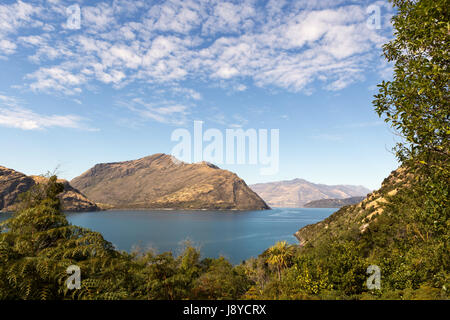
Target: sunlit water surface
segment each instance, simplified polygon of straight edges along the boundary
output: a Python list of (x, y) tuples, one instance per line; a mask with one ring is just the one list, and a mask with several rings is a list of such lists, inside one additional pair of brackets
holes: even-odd
[[(118, 249), (130, 251), (138, 247), (143, 250), (150, 248), (160, 253), (166, 251), (172, 251), (176, 254), (180, 252), (184, 241), (189, 240), (192, 244), (200, 249), (203, 257), (216, 257), (223, 256), (229, 259), (232, 263), (236, 264), (251, 257), (255, 257), (276, 242), (284, 239), (290, 243), (298, 243), (293, 234), (303, 226), (321, 221), (333, 213), (337, 209), (281, 208), (276, 208), (268, 211), (229, 212), (225, 211), (202, 211), (136, 210), (110, 211), (79, 213), (66, 213), (67, 217), (70, 223), (103, 233), (104, 238), (114, 244)], [(5, 220), (11, 214), (0, 214), (0, 221)]]

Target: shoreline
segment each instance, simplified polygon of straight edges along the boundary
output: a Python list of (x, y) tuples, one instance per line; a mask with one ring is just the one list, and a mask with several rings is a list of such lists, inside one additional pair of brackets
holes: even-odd
[[(269, 211), (273, 208), (265, 209), (251, 209), (247, 210), (235, 209), (226, 209), (204, 208), (200, 209), (182, 208), (139, 208), (127, 207), (129, 208), (123, 207), (125, 208), (111, 208), (99, 210), (85, 211), (64, 211), (64, 213), (82, 213), (93, 212), (116, 211), (202, 211), (225, 212), (241, 212), (264, 211)], [(278, 207), (274, 209), (279, 209)]]

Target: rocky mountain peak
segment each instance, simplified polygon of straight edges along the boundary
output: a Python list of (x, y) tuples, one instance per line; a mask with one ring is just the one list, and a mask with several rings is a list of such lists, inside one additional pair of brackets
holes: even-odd
[(182, 162), (169, 155), (160, 153), (135, 160), (97, 165), (71, 181), (71, 185), (80, 190), (90, 198), (99, 203), (106, 204), (115, 208), (158, 208), (191, 209), (224, 209), (251, 210), (268, 209), (268, 205), (235, 174), (207, 162), (203, 162), (192, 164)]

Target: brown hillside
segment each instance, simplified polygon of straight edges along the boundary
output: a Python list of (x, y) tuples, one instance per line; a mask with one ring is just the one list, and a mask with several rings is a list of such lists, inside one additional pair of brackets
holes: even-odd
[(411, 175), (402, 166), (394, 171), (384, 180), (380, 189), (371, 193), (361, 202), (357, 204), (343, 207), (326, 219), (318, 223), (306, 226), (294, 234), (299, 241), (301, 245), (318, 241), (326, 235), (330, 235), (335, 236), (353, 228), (358, 228), (362, 234), (367, 228), (379, 215), (383, 214), (384, 209), (382, 204), (386, 203), (388, 198), (394, 196), (400, 188), (404, 188), (408, 186), (407, 182)]
[(193, 209), (221, 209), (254, 210), (269, 209), (266, 203), (254, 192), (248, 187), (244, 181), (235, 174), (205, 162), (194, 164), (189, 164), (181, 162), (168, 155), (162, 154), (157, 154), (136, 160), (102, 164), (98, 164), (70, 182), (72, 186), (80, 190), (90, 198), (97, 202), (117, 208), (156, 208)]
[[(33, 186), (38, 183), (45, 183), (47, 178), (40, 176), (26, 176), (25, 174), (0, 166), (0, 211), (14, 211), (14, 205), (17, 203), (19, 194), (28, 191)], [(88, 199), (65, 180), (57, 180), (64, 184), (64, 191), (60, 196), (62, 206), (64, 211), (82, 212), (87, 211), (95, 211), (100, 210), (96, 204)]]

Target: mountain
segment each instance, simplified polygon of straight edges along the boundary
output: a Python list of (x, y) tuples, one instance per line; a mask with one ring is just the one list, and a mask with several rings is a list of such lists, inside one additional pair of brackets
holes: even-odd
[(342, 199), (359, 196), (364, 196), (371, 192), (370, 190), (362, 186), (342, 185), (333, 185), (315, 184), (302, 179), (293, 179), (295, 180), (264, 183), (250, 185), (250, 188), (254, 191), (272, 207), (302, 207), (307, 203), (315, 200), (326, 199)]
[[(40, 176), (29, 176), (11, 169), (0, 166), (0, 211), (10, 211), (14, 210), (14, 205), (18, 199), (19, 194), (28, 191), (33, 186), (37, 184), (46, 182), (47, 178)], [(93, 202), (76, 189), (71, 186), (67, 180), (59, 180), (57, 181), (64, 184), (64, 191), (60, 196), (62, 206), (64, 211), (78, 212), (93, 211), (97, 211), (101, 209)]]
[(391, 173), (383, 182), (381, 188), (369, 194), (365, 199), (358, 203), (350, 206), (343, 207), (324, 220), (318, 223), (306, 226), (294, 234), (302, 246), (308, 243), (314, 243), (323, 239), (339, 235), (352, 230), (358, 230), (362, 233), (367, 229), (372, 222), (374, 222), (379, 215), (383, 214), (384, 208), (383, 204), (387, 203), (387, 199), (396, 195), (400, 188), (406, 187), (406, 173), (402, 167)]
[(0, 166), (0, 210), (5, 212), (9, 208), (15, 203), (18, 198), (18, 195), (30, 189), (35, 183), (33, 179), (19, 172)]
[(156, 154), (136, 160), (121, 162), (98, 164), (81, 175), (71, 181), (71, 185), (80, 190), (90, 198), (98, 203), (105, 204), (114, 208), (156, 208), (191, 209), (221, 209), (254, 210), (270, 209), (266, 203), (254, 192), (249, 188), (243, 180), (233, 173), (219, 168), (207, 162), (188, 164), (180, 161), (167, 154)]
[(304, 205), (305, 208), (342, 208), (340, 207), (356, 204), (360, 202), (366, 198), (361, 196), (362, 197), (353, 197), (342, 199), (325, 199), (317, 200), (309, 202)]

